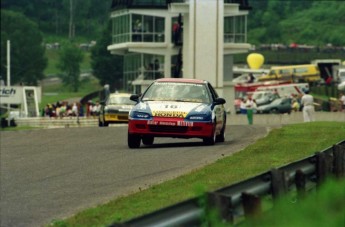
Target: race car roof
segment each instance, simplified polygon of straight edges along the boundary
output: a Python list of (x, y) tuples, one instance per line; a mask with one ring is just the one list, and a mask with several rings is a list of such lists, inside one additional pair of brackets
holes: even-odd
[(199, 79), (195, 79), (179, 78), (160, 78), (162, 79), (157, 79), (156, 82), (178, 82), (182, 83), (180, 82), (187, 83), (194, 83), (203, 84), (207, 82), (204, 80)]

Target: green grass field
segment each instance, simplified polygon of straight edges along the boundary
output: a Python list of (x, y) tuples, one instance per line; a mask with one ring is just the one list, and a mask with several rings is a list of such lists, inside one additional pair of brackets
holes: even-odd
[[(147, 189), (129, 196), (117, 198), (106, 204), (96, 207), (88, 209), (64, 220), (54, 220), (50, 226), (106, 226), (114, 222), (121, 222), (156, 210), (196, 196), (198, 189), (202, 188), (207, 191), (212, 191), (217, 189), (243, 180), (273, 168), (282, 166), (291, 162), (305, 158), (334, 144), (345, 139), (345, 123), (333, 122), (312, 122), (285, 126), (282, 128), (272, 130), (267, 137), (259, 140), (254, 144), (249, 146), (240, 152), (220, 160), (203, 168), (158, 185), (155, 185)], [(337, 197), (333, 196), (329, 198), (325, 197), (323, 202), (330, 206), (335, 205), (340, 212), (345, 213), (345, 203), (339, 204)], [(338, 218), (333, 223), (339, 223), (345, 219), (339, 215), (336, 216), (331, 213), (325, 212), (326, 217), (322, 217), (323, 222), (329, 218)], [(314, 205), (313, 200), (302, 207), (309, 209), (315, 209), (318, 213), (322, 213), (324, 209)], [(344, 189), (342, 184), (333, 184), (332, 190), (340, 191)], [(293, 219), (298, 211), (299, 205), (290, 212)], [(306, 223), (302, 226), (312, 226), (313, 220), (310, 224)], [(261, 226), (270, 226), (263, 223)], [(312, 218), (317, 219), (319, 215)], [(344, 199), (344, 192), (342, 195)]]

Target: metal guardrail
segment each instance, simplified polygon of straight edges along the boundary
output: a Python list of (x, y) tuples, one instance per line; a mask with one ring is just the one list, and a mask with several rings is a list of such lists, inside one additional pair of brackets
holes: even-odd
[[(216, 208), (220, 213), (220, 215), (223, 220), (233, 224), (237, 221), (244, 218), (256, 216), (261, 211), (260, 198), (269, 195), (274, 199), (278, 198), (290, 191), (296, 190), (298, 198), (304, 196), (308, 190), (315, 188), (323, 182), (327, 176), (332, 175), (339, 178), (345, 176), (345, 140), (318, 152), (314, 155), (281, 167), (277, 169), (273, 169), (251, 178), (206, 194), (206, 199), (208, 208)], [(174, 226), (200, 226), (202, 217), (206, 208), (200, 205), (201, 197), (196, 197), (140, 217), (138, 217), (122, 223), (112, 223), (109, 227), (137, 227), (153, 226), (157, 227)]]

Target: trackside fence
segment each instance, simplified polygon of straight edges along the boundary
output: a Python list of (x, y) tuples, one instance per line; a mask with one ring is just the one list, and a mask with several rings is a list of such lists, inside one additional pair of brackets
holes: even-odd
[(215, 191), (206, 193), (206, 200), (207, 208), (203, 207), (200, 202), (203, 198), (199, 197), (193, 198), (140, 217), (121, 223), (113, 223), (108, 227), (138, 227), (153, 226), (157, 227), (172, 226), (200, 226), (203, 217), (208, 209), (215, 209), (219, 211), (220, 216), (224, 222), (235, 224), (250, 217), (255, 217), (262, 212), (262, 208), (261, 204), (263, 197), (271, 196), (273, 201), (289, 192), (295, 192), (298, 199), (301, 198), (306, 194), (319, 186), (330, 176), (341, 178), (345, 178), (345, 140), (316, 153), (312, 156), (266, 172), (243, 181), (220, 189)]

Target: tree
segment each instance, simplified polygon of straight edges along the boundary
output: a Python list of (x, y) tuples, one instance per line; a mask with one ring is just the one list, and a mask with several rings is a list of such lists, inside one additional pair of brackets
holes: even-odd
[(61, 71), (62, 69), (63, 73), (59, 75), (63, 83), (64, 84), (72, 87), (73, 92), (77, 92), (79, 90), (80, 82), (80, 64), (82, 61), (84, 56), (82, 50), (74, 45), (70, 42), (69, 42), (64, 45), (59, 55), (59, 61), (57, 66)]
[(45, 56), (45, 50), (42, 44), (42, 36), (36, 24), (25, 17), (22, 14), (4, 10), (1, 10), (1, 75), (6, 75), (7, 67), (7, 40), (10, 40), (11, 46), (10, 54), (11, 62), (10, 66), (11, 72), (11, 84), (15, 84), (20, 82), (29, 85), (37, 85), (39, 80), (44, 78), (43, 72), (47, 65), (47, 60)]
[(108, 26), (104, 30), (102, 36), (95, 46), (92, 48), (91, 57), (91, 65), (93, 72), (94, 76), (100, 80), (101, 85), (109, 84), (110, 90), (119, 89), (123, 87), (121, 82), (123, 77), (123, 56), (113, 55), (107, 50), (107, 46), (111, 44), (111, 24), (109, 20)]
[[(57, 1), (47, 0), (29, 0), (31, 1), (23, 0), (1, 0), (1, 8), (4, 9), (20, 12), (38, 24), (39, 28), (45, 33), (68, 37), (70, 31), (72, 36), (75, 32), (75, 36), (88, 36), (89, 39), (93, 39), (101, 33), (101, 28), (108, 19), (111, 8), (111, 0), (61, 0)], [(71, 16), (73, 14), (73, 20), (71, 21)]]

